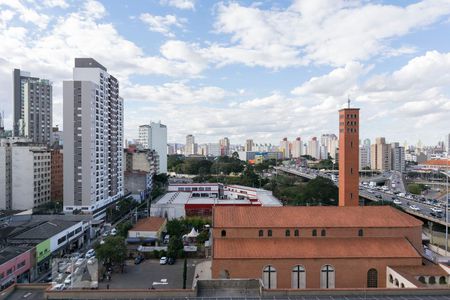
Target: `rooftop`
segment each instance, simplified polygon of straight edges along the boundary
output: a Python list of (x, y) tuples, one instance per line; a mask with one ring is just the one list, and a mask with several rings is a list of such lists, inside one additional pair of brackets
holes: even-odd
[[(11, 238), (10, 236), (10, 241), (24, 241), (30, 243), (37, 243), (41, 241), (45, 240), (57, 234), (66, 229), (71, 227), (80, 222), (75, 220), (66, 220), (54, 219), (47, 221), (37, 221), (30, 223), (24, 224), (26, 225), (22, 227), (18, 227), (16, 231), (11, 233), (13, 233)], [(19, 234), (13, 234), (17, 232)]]
[(422, 163), (419, 164), (422, 165), (427, 165), (444, 166), (449, 166), (450, 164), (450, 160), (446, 159), (434, 159), (432, 160), (428, 160)]
[(0, 265), (6, 262), (31, 249), (31, 247), (20, 245), (22, 246), (9, 246), (1, 249), (0, 252)]
[(166, 223), (166, 219), (165, 218), (155, 217), (150, 217), (148, 218), (139, 220), (134, 226), (131, 230), (132, 231), (156, 231), (160, 230), (162, 226)]
[(220, 206), (214, 208), (213, 219), (214, 227), (237, 228), (241, 227), (252, 228), (275, 228), (279, 227), (284, 228), (296, 228), (301, 227), (306, 228), (359, 227), (367, 228), (370, 227), (376, 228), (387, 227), (411, 227), (422, 226), (422, 221), (417, 219), (389, 206), (369, 206), (347, 207), (324, 206), (296, 207), (258, 207), (254, 206), (250, 207), (234, 206)]
[(422, 258), (419, 254), (409, 242), (404, 238), (377, 238), (377, 237), (356, 238), (304, 238), (298, 239), (268, 238), (253, 238), (249, 239), (235, 238), (220, 238), (214, 239), (214, 259), (242, 259), (249, 258), (272, 259), (280, 258), (284, 259), (315, 258), (373, 258)]

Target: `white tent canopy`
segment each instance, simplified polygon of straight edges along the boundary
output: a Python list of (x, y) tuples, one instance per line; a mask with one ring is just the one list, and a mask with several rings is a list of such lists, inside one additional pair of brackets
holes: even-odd
[(198, 236), (199, 235), (195, 228), (192, 228), (191, 232), (187, 235), (187, 237), (192, 238), (194, 238)]

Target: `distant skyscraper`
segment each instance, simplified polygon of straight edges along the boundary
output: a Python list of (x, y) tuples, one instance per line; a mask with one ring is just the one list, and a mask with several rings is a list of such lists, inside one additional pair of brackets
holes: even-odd
[(159, 157), (159, 161), (157, 174), (167, 173), (167, 126), (160, 123), (150, 122), (150, 125), (143, 125), (139, 126), (139, 143), (143, 149), (148, 149), (156, 151)]
[(328, 154), (334, 159), (336, 154), (336, 150), (338, 147), (338, 139), (336, 135), (334, 134), (322, 134), (321, 139), (321, 145), (325, 146), (326, 148), (327, 155), (323, 158), (325, 159), (328, 158)]
[(297, 137), (292, 143), (292, 153), (291, 153), (293, 158), (299, 158), (303, 153), (302, 149), (303, 147), (302, 142), (300, 137)]
[(308, 140), (307, 150), (307, 154), (316, 159), (320, 159), (320, 147), (319, 142), (316, 137), (313, 137), (309, 142)]
[(253, 148), (254, 144), (252, 139), (248, 139), (246, 140), (245, 151), (253, 151)]
[(123, 100), (119, 95), (119, 83), (117, 79), (108, 73), (106, 68), (92, 58), (76, 58), (73, 73), (73, 81), (64, 81), (63, 85), (64, 149), (64, 212), (71, 212), (77, 210), (93, 214), (94, 218), (101, 219), (106, 216), (106, 206), (118, 200), (124, 193), (123, 162)]
[(221, 155), (221, 153), (220, 144), (216, 143), (208, 143), (208, 155), (216, 157)]
[(363, 169), (368, 167), (369, 169), (371, 166), (370, 159), (371, 159), (370, 155), (371, 151), (371, 144), (370, 139), (365, 139), (363, 143), (360, 147), (359, 156), (359, 170), (363, 170)]
[(222, 139), (220, 139), (219, 144), (220, 144), (221, 154), (222, 156), (226, 156), (230, 155), (230, 142), (227, 136)]
[(196, 154), (195, 151), (195, 137), (192, 135), (190, 134), (186, 136), (185, 153), (186, 157), (187, 156), (191, 155)]
[(447, 143), (447, 155), (450, 155), (450, 133), (448, 134), (447, 135), (446, 139)]
[(13, 132), (14, 136), (20, 136), (29, 138), (35, 143), (50, 144), (52, 128), (52, 85), (48, 80), (31, 77), (29, 73), (14, 68), (13, 75), (13, 81), (14, 85), (13, 94), (14, 101), (13, 105), (14, 109), (13, 120)]
[(281, 141), (280, 146), (280, 152), (284, 153), (283, 154), (283, 158), (288, 159), (290, 158), (290, 151), (289, 142), (287, 138), (286, 137)]
[(378, 170), (383, 172), (391, 170), (391, 146), (385, 142), (385, 138), (383, 137), (376, 138), (376, 143), (371, 145), (371, 170)]
[(406, 171), (405, 158), (405, 149), (398, 144), (400, 143), (391, 143), (391, 169), (397, 171), (401, 172), (405, 172)]

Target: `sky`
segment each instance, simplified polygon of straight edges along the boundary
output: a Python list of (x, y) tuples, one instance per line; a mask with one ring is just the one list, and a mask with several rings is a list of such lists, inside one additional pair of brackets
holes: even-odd
[(450, 0), (396, 1), (341, 1), (337, 0), (261, 1), (222, 1), (176, 0), (126, 1), (120, 0), (97, 1), (91, 0), (0, 0), (0, 111), (4, 111), (6, 128), (12, 128), (12, 69), (18, 68), (31, 72), (32, 76), (50, 79), (54, 86), (53, 124), (62, 127), (62, 80), (71, 80), (75, 57), (92, 57), (105, 66), (120, 82), (120, 94), (124, 99), (125, 139), (137, 138), (139, 125), (160, 121), (168, 126), (168, 142), (185, 142), (186, 134), (194, 134), (197, 143), (216, 142), (223, 137), (228, 136), (232, 144), (242, 144), (251, 137), (256, 143), (279, 143), (284, 136), (291, 140), (300, 137), (304, 140), (326, 133), (338, 133), (338, 110), (346, 106), (349, 97), (353, 107), (360, 107), (360, 139), (385, 136), (388, 142), (435, 144), (450, 133)]

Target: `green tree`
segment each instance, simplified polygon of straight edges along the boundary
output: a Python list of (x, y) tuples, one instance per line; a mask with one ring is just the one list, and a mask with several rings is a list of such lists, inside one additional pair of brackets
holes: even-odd
[(110, 236), (105, 239), (103, 244), (99, 243), (94, 246), (97, 258), (102, 261), (104, 265), (108, 266), (115, 265), (121, 265), (123, 273), (123, 268), (124, 262), (127, 256), (127, 249), (126, 245), (125, 240), (122, 236)]
[(410, 183), (412, 184), (408, 184), (407, 188), (410, 193), (414, 194), (419, 195), (425, 190), (426, 190), (426, 186), (422, 184)]
[(133, 228), (133, 226), (130, 221), (128, 221), (123, 223), (122, 223), (117, 226), (118, 235), (124, 237), (125, 239), (128, 235), (128, 231)]
[(179, 236), (170, 236), (167, 252), (168, 257), (174, 258), (178, 258), (180, 253), (183, 249), (183, 247), (182, 238)]

